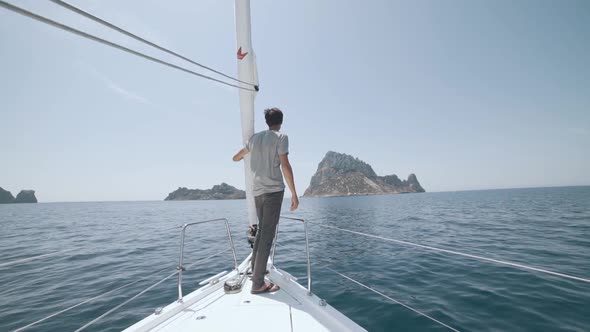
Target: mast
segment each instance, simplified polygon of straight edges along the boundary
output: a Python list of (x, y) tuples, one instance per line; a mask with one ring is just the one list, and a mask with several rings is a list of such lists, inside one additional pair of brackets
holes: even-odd
[[(244, 145), (254, 133), (254, 117), (255, 99), (258, 89), (258, 81), (256, 68), (255, 55), (252, 47), (251, 34), (250, 0), (235, 0), (235, 11), (237, 46), (238, 76), (239, 81), (255, 84), (255, 91), (251, 91), (252, 86), (241, 82), (240, 85), (251, 90), (239, 89), (239, 99), (241, 116), (242, 136), (242, 141)], [(250, 225), (258, 224), (252, 189), (253, 185), (253, 178), (250, 166), (250, 156), (249, 154), (244, 157), (244, 164), (246, 196), (248, 209), (248, 219)]]

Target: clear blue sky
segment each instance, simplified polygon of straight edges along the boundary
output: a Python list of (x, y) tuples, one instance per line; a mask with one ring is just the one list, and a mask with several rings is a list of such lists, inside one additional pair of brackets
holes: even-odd
[[(257, 131), (265, 129), (262, 110), (270, 106), (280, 106), (286, 114), (283, 129), (290, 137), (290, 150), (299, 194), (303, 194), (323, 155), (330, 150), (351, 154), (371, 164), (380, 176), (394, 173), (403, 178), (414, 172), (427, 191), (590, 184), (590, 1), (320, 1), (312, 0), (290, 1), (252, 0), (253, 42), (257, 54), (261, 91), (257, 99)], [(159, 200), (178, 187), (208, 188), (223, 181), (243, 189), (242, 165), (230, 161), (241, 142), (237, 91), (154, 64), (0, 9), (0, 186), (16, 194), (21, 189), (35, 189), (40, 201)], [(232, 0), (162, 1), (70, 1), (108, 20), (234, 76), (237, 70)], [(101, 36), (167, 59), (171, 58), (47, 2), (11, 0), (11, 2)]]

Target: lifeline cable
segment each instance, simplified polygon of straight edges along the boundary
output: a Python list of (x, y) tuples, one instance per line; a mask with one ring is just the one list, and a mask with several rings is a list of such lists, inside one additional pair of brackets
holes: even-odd
[[(124, 288), (128, 287), (144, 280), (152, 276), (160, 273), (164, 271), (169, 269), (169, 267), (166, 267), (148, 275), (113, 289), (106, 292), (85, 300), (81, 302), (47, 316), (41, 319), (12, 331), (13, 332), (19, 332), (38, 324), (46, 320), (71, 310), (84, 304), (88, 303)], [(212, 255), (196, 261), (188, 265), (187, 267), (191, 266), (197, 263), (221, 254), (230, 250), (232, 248), (228, 248), (224, 250)], [(164, 279), (166, 280), (171, 276), (169, 276)], [(91, 322), (86, 325), (90, 326)], [(128, 300), (125, 304), (132, 300)], [(136, 294), (135, 298), (139, 296)], [(179, 272), (177, 271), (173, 275)], [(141, 294), (146, 293), (142, 292)]]
[[(92, 325), (101, 319), (105, 317), (123, 306), (134, 300), (145, 293), (172, 277), (179, 273), (179, 271), (175, 271), (167, 276), (156, 283), (148, 287), (120, 304), (104, 313), (98, 317), (87, 323), (83, 326), (74, 331), (76, 332), (81, 331)], [(230, 250), (232, 248), (227, 248), (227, 249), (194, 262), (186, 266), (187, 268), (195, 264), (200, 262), (211, 258)]]
[(42, 258), (53, 256), (62, 253), (68, 252), (76, 249), (72, 248), (72, 249), (68, 249), (54, 252), (25, 258), (9, 262), (7, 262), (0, 264), (0, 268), (23, 263), (35, 260)]
[(529, 266), (522, 264), (506, 261), (489, 258), (466, 253), (424, 245), (414, 243), (406, 241), (392, 239), (380, 236), (350, 230), (328, 225), (324, 225), (316, 223), (311, 224), (321, 227), (330, 228), (350, 233), (397, 243), (431, 250), (441, 252), (453, 254), (475, 259), (519, 268), (543, 273), (561, 277), (584, 282), (590, 283), (590, 279), (570, 275), (545, 269)]
[[(449, 329), (454, 331), (459, 332), (459, 331), (452, 327), (438, 320), (419, 310), (414, 308), (379, 291), (356, 280), (333, 269), (326, 265), (330, 264), (321, 259), (319, 261), (324, 264), (322, 267), (332, 272), (337, 274), (346, 279), (383, 297), (408, 309), (437, 323)], [(282, 245), (278, 245), (276, 246), (283, 247)]]
[(420, 311), (393, 298), (381, 292), (354, 279), (335, 270), (329, 267), (323, 266), (327, 269), (354, 283), (377, 294), (398, 304), (412, 311), (433, 321), (453, 331), (459, 332), (458, 330), (432, 317), (427, 314)]
[(165, 268), (155, 272), (145, 277), (128, 283), (106, 292), (85, 300), (69, 307), (61, 310), (45, 317), (13, 331), (14, 332), (19, 332), (31, 327), (51, 318), (59, 315), (63, 313), (71, 310), (86, 303), (91, 302), (98, 299), (122, 289), (137, 283), (144, 280), (148, 277), (155, 275), (161, 272), (169, 269), (169, 267)]

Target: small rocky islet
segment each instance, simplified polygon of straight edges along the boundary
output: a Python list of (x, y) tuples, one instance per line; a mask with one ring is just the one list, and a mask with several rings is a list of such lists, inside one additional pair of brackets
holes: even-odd
[(0, 204), (24, 203), (38, 203), (34, 190), (22, 190), (18, 193), (16, 197), (13, 196), (11, 192), (4, 189), (0, 186)]
[(246, 192), (225, 183), (221, 183), (220, 185), (216, 185), (209, 189), (204, 190), (198, 189), (189, 189), (185, 187), (180, 187), (176, 190), (172, 192), (164, 199), (165, 201), (192, 200), (218, 200), (241, 199), (246, 199)]

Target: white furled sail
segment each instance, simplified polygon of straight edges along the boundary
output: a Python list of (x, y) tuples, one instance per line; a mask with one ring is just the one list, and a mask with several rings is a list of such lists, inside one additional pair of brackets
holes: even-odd
[[(242, 141), (245, 145), (254, 133), (254, 118), (255, 98), (258, 88), (258, 81), (256, 68), (255, 55), (252, 48), (251, 35), (250, 0), (235, 0), (235, 12), (237, 43), (238, 78), (242, 83), (239, 85), (247, 89), (240, 89), (239, 96), (242, 131)], [(245, 184), (248, 209), (249, 225), (257, 224), (257, 217), (255, 209), (253, 193), (253, 178), (250, 166), (250, 155), (249, 154), (244, 157)], [(250, 83), (254, 85), (247, 84), (245, 83)]]

